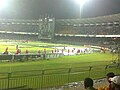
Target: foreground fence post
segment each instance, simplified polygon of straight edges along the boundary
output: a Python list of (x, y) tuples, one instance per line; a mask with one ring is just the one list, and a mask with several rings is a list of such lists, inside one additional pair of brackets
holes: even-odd
[(120, 67), (120, 63), (117, 63), (116, 68), (116, 74), (119, 74)]
[(90, 73), (92, 69), (92, 66), (90, 66), (89, 69), (89, 76), (90, 78)]
[(70, 73), (72, 68), (69, 68), (68, 71), (68, 84), (70, 81)]
[(106, 65), (105, 68), (105, 76), (106, 74), (106, 70), (108, 69), (108, 65)]
[(8, 87), (7, 85), (8, 90), (9, 90), (10, 86), (10, 81), (11, 73), (8, 73)]
[(45, 71), (46, 70), (42, 70), (42, 74), (41, 81), (41, 90), (42, 90), (43, 86), (43, 79)]

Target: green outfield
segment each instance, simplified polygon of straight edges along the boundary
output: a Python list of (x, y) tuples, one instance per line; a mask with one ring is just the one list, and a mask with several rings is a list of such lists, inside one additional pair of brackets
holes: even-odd
[[(31, 60), (22, 62), (17, 61), (13, 62), (1, 61), (0, 64), (0, 77), (3, 78), (7, 77), (7, 75), (9, 75), (4, 73), (12, 73), (12, 76), (23, 76), (23, 78), (26, 74), (27, 76), (32, 75), (38, 75), (43, 72), (39, 71), (41, 70), (45, 70), (45, 71), (44, 75), (48, 75), (43, 77), (47, 78), (45, 80), (45, 81), (42, 86), (43, 87), (53, 86), (62, 85), (69, 82), (79, 81), (84, 79), (85, 77), (89, 76), (89, 68), (92, 67), (91, 74), (90, 72), (90, 77), (97, 78), (101, 78), (105, 76), (105, 73), (112, 71), (116, 73), (119, 73), (119, 69), (118, 71), (114, 66), (114, 68), (110, 68), (106, 70), (105, 67), (107, 65), (114, 65), (112, 61), (117, 60), (117, 54), (113, 56), (114, 55), (109, 52), (103, 53), (97, 52), (95, 52), (91, 54), (84, 54), (73, 56), (64, 56), (57, 58), (46, 60), (34, 60), (36, 61)], [(19, 47), (22, 51), (22, 53), (25, 53), (25, 50), (28, 49), (30, 53), (37, 53), (38, 49), (43, 50), (45, 47), (48, 51), (53, 49), (52, 48), (52, 47), (63, 46), (72, 46), (70, 45), (57, 44), (53, 44), (38, 42), (30, 42), (26, 43), (20, 42), (12, 42), (14, 41), (9, 42), (5, 42), (1, 41), (0, 48), (0, 52), (3, 52), (7, 46), (9, 48), (9, 52), (10, 52), (13, 54), (16, 50), (16, 45), (19, 45)], [(51, 82), (49, 78), (50, 76), (54, 77), (54, 83), (49, 83)], [(19, 83), (17, 84), (13, 84), (15, 83), (13, 80), (13, 83), (11, 87), (15, 86), (14, 87), (19, 85)], [(71, 73), (68, 81), (67, 75), (68, 77), (69, 70), (71, 70), (70, 73)], [(59, 79), (63, 80), (61, 81), (63, 82), (57, 83)], [(31, 86), (36, 88), (38, 86), (33, 85)], [(84, 47), (82, 46), (73, 46), (76, 47)], [(21, 83), (25, 81), (21, 79)], [(37, 82), (41, 83), (41, 79)], [(56, 76), (54, 76), (54, 74), (59, 74)], [(30, 79), (29, 83), (32, 82), (30, 78), (29, 81)], [(81, 73), (85, 73), (86, 74), (81, 74)], [(2, 74), (3, 72), (4, 74)], [(26, 72), (23, 72), (24, 71)]]
[[(56, 58), (48, 60), (42, 60), (32, 61), (32, 60), (24, 62), (7, 62), (1, 61), (0, 66), (0, 70), (1, 68), (0, 72), (17, 71), (21, 71), (34, 70), (38, 69), (36, 70), (51, 68), (60, 68), (73, 67), (78, 66), (76, 67), (87, 66), (96, 65), (94, 66), (101, 65), (106, 65), (111, 63), (111, 61), (115, 60), (117, 57), (117, 55), (114, 55), (114, 56), (110, 53), (109, 52), (105, 53), (95, 52), (91, 54), (85, 54), (74, 56), (66, 56), (58, 58)], [(40, 42), (29, 42), (27, 43), (11, 41), (11, 42), (6, 41), (8, 42), (1, 41), (0, 48), (0, 52), (4, 52), (6, 47), (10, 48), (8, 50), (8, 51), (13, 54), (16, 52), (16, 45), (19, 45), (20, 50), (21, 48), (22, 54), (25, 54), (25, 50), (28, 49), (29, 51), (29, 53), (37, 53), (38, 50), (41, 50), (41, 52), (45, 49), (49, 51), (50, 50), (52, 50), (52, 47), (63, 46), (81, 47), (84, 47), (82, 46), (75, 46), (63, 44), (44, 43)], [(100, 63), (95, 63), (98, 62)]]
[[(92, 54), (87, 54), (75, 56), (66, 56), (58, 58), (46, 60), (34, 61), (30, 60), (32, 61), (18, 62), (3, 62), (3, 60), (0, 64), (0, 70), (1, 68), (0, 72), (18, 71), (36, 70), (46, 69), (61, 68), (72, 67), (70, 68), (74, 67), (89, 66), (105, 65), (111, 64), (112, 60), (112, 54), (106, 53), (107, 54), (99, 53), (94, 53)], [(97, 63), (98, 62), (100, 63)]]

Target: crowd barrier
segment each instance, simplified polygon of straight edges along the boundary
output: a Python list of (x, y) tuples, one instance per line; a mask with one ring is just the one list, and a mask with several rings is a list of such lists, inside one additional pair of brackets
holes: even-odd
[(6, 55), (2, 54), (4, 55), (0, 55), (0, 60), (7, 60), (12, 61), (17, 60), (21, 61), (28, 60), (32, 60), (36, 59), (34, 60), (39, 59), (46, 59), (55, 58), (63, 56), (63, 54), (48, 54), (44, 55), (44, 54), (39, 55), (35, 54), (30, 54), (26, 55), (26, 54), (12, 55)]

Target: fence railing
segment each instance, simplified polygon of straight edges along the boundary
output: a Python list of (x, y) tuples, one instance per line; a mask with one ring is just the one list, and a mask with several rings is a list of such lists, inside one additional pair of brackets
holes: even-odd
[(80, 67), (69, 68), (65, 68), (51, 69), (36, 70), (26, 71), (20, 71), (5, 73), (0, 73), (0, 89), (5, 89), (18, 88), (22, 87), (20, 88), (28, 88), (39, 89), (44, 90), (44, 89), (56, 87), (56, 88), (64, 85), (68, 83), (75, 82), (83, 81), (85, 79), (83, 78), (89, 77), (93, 77), (91, 78), (96, 79), (100, 78), (105, 77), (106, 73), (111, 72), (113, 72), (117, 74), (120, 74), (120, 68), (118, 64), (111, 64), (113, 65), (109, 65), (103, 66), (102, 65), (96, 66)]

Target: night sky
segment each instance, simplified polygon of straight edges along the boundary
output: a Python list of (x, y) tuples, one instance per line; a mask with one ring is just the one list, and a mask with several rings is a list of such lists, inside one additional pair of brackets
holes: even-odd
[[(66, 19), (79, 18), (80, 12), (79, 8), (79, 4), (75, 3), (74, 0), (10, 0), (9, 3), (8, 7), (4, 9), (0, 10), (0, 18), (5, 18), (26, 19), (37, 19), (43, 14), (49, 14), (50, 16), (54, 16), (55, 18), (62, 19)], [(99, 16), (114, 14), (120, 13), (120, 0), (89, 0), (84, 6), (83, 10), (82, 11), (82, 18), (87, 18)]]

